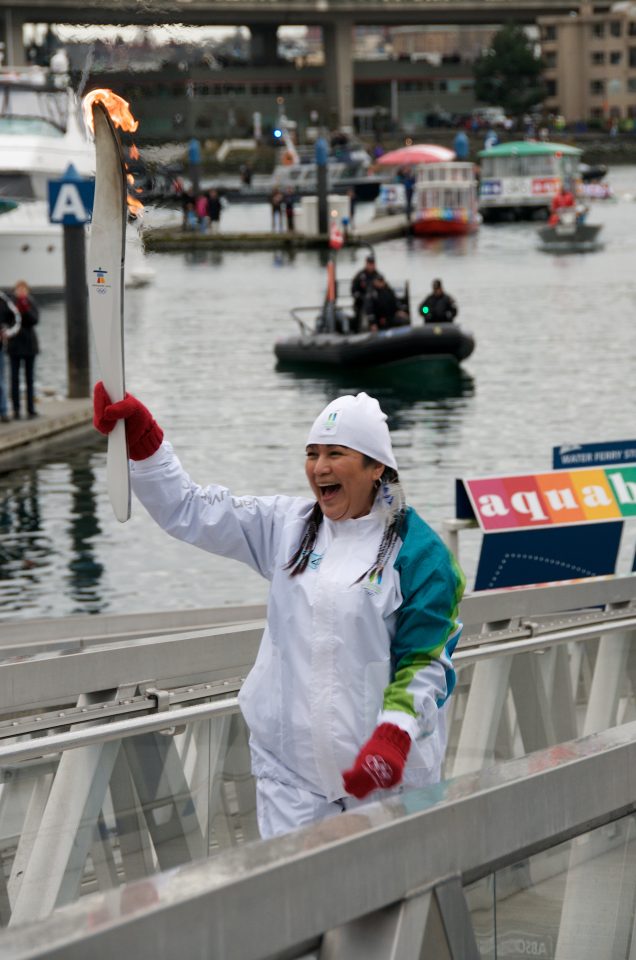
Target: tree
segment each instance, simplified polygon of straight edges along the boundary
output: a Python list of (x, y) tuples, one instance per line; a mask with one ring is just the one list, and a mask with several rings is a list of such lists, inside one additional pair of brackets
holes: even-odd
[(535, 53), (534, 46), (522, 27), (516, 24), (507, 24), (494, 35), (491, 47), (476, 60), (473, 69), (475, 80), (475, 92), (477, 99), (488, 104), (500, 106), (510, 115), (519, 116), (543, 101), (546, 91), (542, 77), (543, 61)]

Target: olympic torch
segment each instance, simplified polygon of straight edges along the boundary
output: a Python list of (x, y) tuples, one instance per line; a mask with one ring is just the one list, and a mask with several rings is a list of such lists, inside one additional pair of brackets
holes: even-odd
[[(104, 386), (113, 403), (123, 399), (125, 394), (124, 361), (124, 284), (125, 238), (128, 206), (127, 189), (128, 178), (121, 143), (114, 124), (133, 131), (139, 126), (130, 113), (127, 103), (108, 90), (95, 90), (86, 95), (83, 102), (86, 121), (94, 132), (96, 156), (95, 192), (88, 260), (88, 282), (90, 319), (95, 341), (97, 360)], [(121, 523), (129, 519), (131, 501), (129, 464), (124, 421), (120, 419), (108, 437), (107, 464), (107, 489), (115, 515)]]

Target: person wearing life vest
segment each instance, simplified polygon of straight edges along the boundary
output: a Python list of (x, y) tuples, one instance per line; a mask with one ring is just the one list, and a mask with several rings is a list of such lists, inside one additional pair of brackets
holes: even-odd
[(109, 433), (119, 419), (125, 419), (133, 491), (156, 522), (172, 536), (208, 551), (244, 562), (270, 582), (267, 621), (256, 660), (239, 694), (240, 707), (250, 731), (251, 767), (256, 778), (257, 812), (260, 834), (266, 838), (338, 814), (370, 799), (378, 799), (401, 786), (421, 786), (438, 780), (446, 742), (446, 705), (456, 680), (451, 658), (461, 632), (458, 609), (465, 577), (441, 539), (405, 501), (386, 418), (377, 401), (365, 393), (340, 397), (328, 404), (311, 425), (305, 444), (305, 470), (311, 493), (309, 497), (280, 495), (237, 498), (217, 483), (202, 488), (189, 477), (149, 410), (131, 394), (113, 404), (100, 381), (94, 391), (94, 424), (101, 433)]
[(563, 209), (575, 207), (576, 203), (574, 195), (566, 183), (562, 183), (559, 192), (552, 198), (550, 215), (548, 221), (550, 225), (558, 224), (560, 220), (560, 214)]

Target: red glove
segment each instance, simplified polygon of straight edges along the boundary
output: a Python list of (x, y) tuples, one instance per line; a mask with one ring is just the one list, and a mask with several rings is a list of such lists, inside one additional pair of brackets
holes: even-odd
[(352, 768), (343, 773), (343, 781), (346, 792), (361, 800), (374, 790), (390, 788), (400, 783), (411, 744), (411, 739), (408, 733), (392, 723), (384, 723), (378, 726), (370, 738), (362, 747)]
[(163, 439), (163, 432), (148, 409), (136, 398), (127, 392), (124, 399), (112, 404), (101, 380), (94, 387), (94, 412), (93, 423), (96, 429), (103, 434), (110, 433), (119, 419), (124, 419), (129, 456), (134, 460), (143, 460), (155, 453)]

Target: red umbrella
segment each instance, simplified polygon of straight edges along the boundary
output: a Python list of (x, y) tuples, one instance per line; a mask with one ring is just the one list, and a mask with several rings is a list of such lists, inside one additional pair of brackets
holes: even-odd
[(410, 165), (431, 163), (435, 162), (452, 161), (455, 157), (454, 151), (442, 146), (431, 144), (413, 144), (384, 153), (376, 162), (381, 165)]

